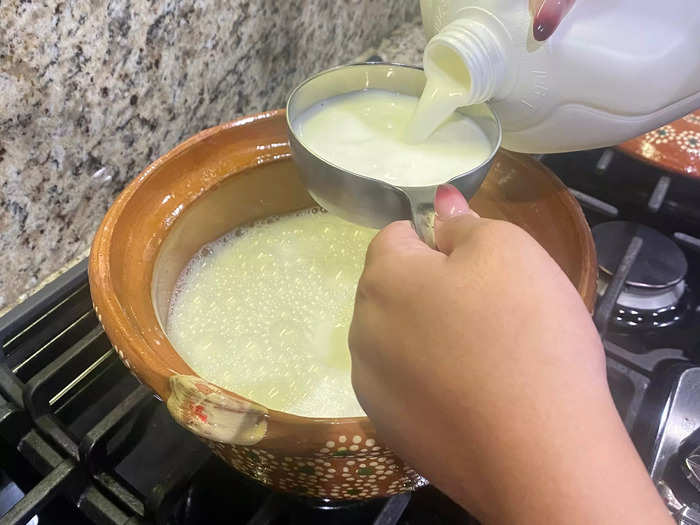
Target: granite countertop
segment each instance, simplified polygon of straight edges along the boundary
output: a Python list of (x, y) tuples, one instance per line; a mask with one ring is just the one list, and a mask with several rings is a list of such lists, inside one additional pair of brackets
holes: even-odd
[(48, 0), (33, 2), (10, 0), (0, 3), (0, 312), (57, 275), (65, 265), (85, 256), (99, 222), (116, 195), (147, 164), (199, 130), (243, 115), (282, 105), (288, 91), (302, 79), (319, 70), (366, 56), (365, 50), (377, 50), (385, 59), (418, 64), (424, 39), (418, 23), (418, 0), (355, 0), (335, 3), (322, 0), (255, 0), (226, 3), (185, 0), (178, 2), (123, 0), (85, 4)]
[(368, 57), (374, 54), (378, 55), (385, 61), (393, 62), (411, 65), (422, 65), (422, 58), (426, 40), (422, 25), (419, 19), (403, 24), (396, 29), (375, 48), (366, 51), (363, 56)]

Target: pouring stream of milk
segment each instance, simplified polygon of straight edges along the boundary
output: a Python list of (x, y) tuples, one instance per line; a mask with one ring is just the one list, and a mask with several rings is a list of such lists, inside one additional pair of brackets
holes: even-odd
[(447, 49), (436, 48), (431, 54), (424, 55), (425, 72), (427, 79), (424, 90), (420, 98), (415, 112), (407, 127), (404, 137), (407, 143), (415, 144), (426, 141), (458, 108), (471, 104), (470, 96), (471, 82), (469, 73), (460, 58), (454, 53)]

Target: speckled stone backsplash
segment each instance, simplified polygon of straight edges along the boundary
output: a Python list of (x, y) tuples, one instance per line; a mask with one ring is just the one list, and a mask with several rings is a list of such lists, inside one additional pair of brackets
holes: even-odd
[(312, 72), (354, 59), (367, 49), (378, 45), (394, 28), (419, 16), (418, 0), (210, 0), (143, 0), (41, 1), (3, 0), (0, 4), (0, 310), (86, 249), (105, 211), (123, 186), (150, 162), (196, 131), (239, 116), (282, 105), (289, 90)]

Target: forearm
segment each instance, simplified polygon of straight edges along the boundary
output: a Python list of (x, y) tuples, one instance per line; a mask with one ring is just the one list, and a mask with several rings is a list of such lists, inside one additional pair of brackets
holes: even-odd
[(508, 437), (494, 435), (486, 454), (481, 456), (481, 464), (476, 466), (483, 480), (478, 501), (474, 501), (475, 494), (467, 494), (460, 484), (460, 473), (454, 476), (455, 485), (448, 479), (443, 480), (449, 486), (441, 487), (455, 499), (477, 514), (484, 524), (607, 524), (634, 523), (638, 525), (673, 523), (631, 442), (610, 400), (601, 399), (572, 417), (570, 412), (559, 414), (555, 406), (546, 421), (514, 421), (511, 427), (504, 426), (501, 434), (508, 432)]

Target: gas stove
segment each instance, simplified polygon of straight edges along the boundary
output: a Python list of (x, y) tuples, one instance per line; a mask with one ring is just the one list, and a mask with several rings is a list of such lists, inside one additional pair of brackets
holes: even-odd
[[(410, 524), (425, 523), (470, 524), (475, 520), (432, 486), (383, 500), (347, 504), (304, 500), (276, 493), (236, 473), (210, 454), (200, 441), (173, 422), (162, 404), (121, 365), (91, 309), (85, 260), (0, 319), (0, 524), (30, 523), (171, 524), (207, 523), (250, 524)], [(679, 522), (700, 525), (700, 309), (697, 304), (700, 291), (700, 180), (670, 177), (608, 150), (546, 156), (542, 160), (567, 184), (582, 205), (594, 233), (600, 260), (599, 299), (594, 318), (605, 342), (609, 383), (617, 408), (655, 483)]]
[(608, 381), (618, 410), (657, 487), (679, 523), (700, 525), (700, 303), (700, 206), (700, 180), (665, 174), (609, 149), (547, 156), (540, 159), (560, 176), (580, 202), (592, 228), (599, 261), (598, 298), (594, 319), (603, 339), (607, 355)]

